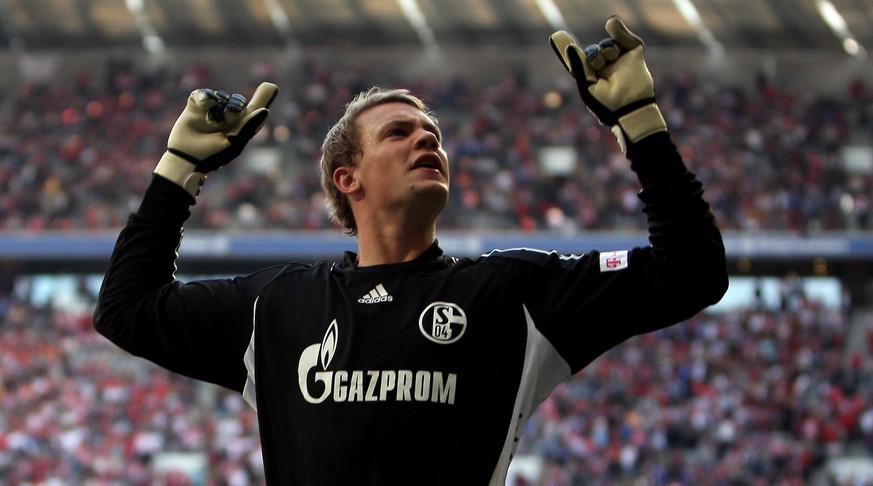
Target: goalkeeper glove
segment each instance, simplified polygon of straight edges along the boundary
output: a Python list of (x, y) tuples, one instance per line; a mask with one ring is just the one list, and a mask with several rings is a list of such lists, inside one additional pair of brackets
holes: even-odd
[(168, 140), (168, 147), (155, 169), (154, 173), (166, 178), (184, 189), (196, 199), (209, 172), (217, 170), (238, 157), (250, 139), (254, 137), (263, 126), (269, 114), (268, 108), (276, 95), (279, 88), (274, 84), (265, 82), (258, 87), (250, 102), (242, 95), (207, 89), (199, 89), (192, 92), (188, 99), (186, 108), (175, 123)]
[(611, 127), (623, 150), (627, 142), (634, 143), (652, 134), (667, 130), (666, 123), (655, 101), (653, 80), (644, 60), (644, 42), (631, 32), (620, 18), (613, 16), (607, 20), (605, 27), (610, 37), (598, 43), (587, 46), (584, 50), (578, 47), (572, 37), (565, 31), (555, 32), (550, 38), (550, 44), (564, 66), (575, 79), (582, 99), (601, 124)]

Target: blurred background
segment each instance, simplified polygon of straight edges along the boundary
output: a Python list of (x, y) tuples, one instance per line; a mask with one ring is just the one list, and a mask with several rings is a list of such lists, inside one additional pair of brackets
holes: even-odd
[(439, 224), (439, 240), (450, 255), (473, 256), (494, 248), (524, 246), (578, 253), (647, 244), (635, 179), (612, 136), (585, 111), (574, 84), (547, 45), (554, 30), (570, 30), (584, 45), (605, 38), (605, 18), (616, 13), (645, 41), (659, 103), (687, 163), (702, 179), (727, 241), (731, 287), (722, 303), (674, 328), (628, 340), (556, 390), (529, 422), (511, 471), (510, 485), (873, 485), (873, 278), (873, 69), (867, 53), (873, 44), (873, 0), (0, 0), (0, 439), (0, 485), (262, 485), (257, 417), (236, 394), (174, 375), (118, 350), (90, 328), (94, 299), (115, 238), (142, 193), (189, 93), (200, 86), (248, 94), (264, 79), (281, 85), (269, 123), (237, 162), (210, 177), (186, 227), (177, 276), (184, 279), (245, 273), (271, 263), (335, 258), (356, 244), (328, 222), (317, 179), (320, 140), (354, 94), (373, 85), (408, 87), (438, 115), (452, 164), (452, 199)]

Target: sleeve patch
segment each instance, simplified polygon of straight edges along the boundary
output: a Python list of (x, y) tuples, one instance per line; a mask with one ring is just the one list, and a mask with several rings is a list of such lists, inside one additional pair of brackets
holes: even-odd
[(619, 251), (600, 252), (600, 271), (602, 272), (615, 271), (623, 269), (628, 267), (628, 250), (623, 250)]

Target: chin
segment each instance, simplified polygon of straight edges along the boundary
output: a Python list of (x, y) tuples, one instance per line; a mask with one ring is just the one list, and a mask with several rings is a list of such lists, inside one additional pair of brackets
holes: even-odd
[(440, 211), (445, 207), (448, 201), (449, 193), (449, 189), (448, 184), (435, 182), (430, 184), (423, 184), (417, 187), (415, 191), (420, 198), (426, 198), (432, 204), (438, 207)]
[(414, 185), (414, 190), (417, 192), (422, 193), (429, 192), (427, 193), (433, 192), (445, 194), (447, 198), (449, 191), (449, 184), (443, 180), (430, 180), (426, 181), (420, 181)]

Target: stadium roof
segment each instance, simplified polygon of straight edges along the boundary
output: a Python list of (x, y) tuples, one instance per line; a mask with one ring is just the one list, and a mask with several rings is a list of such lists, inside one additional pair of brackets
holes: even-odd
[(260, 47), (307, 46), (330, 47), (375, 46), (417, 43), (428, 46), (493, 45), (513, 47), (541, 43), (556, 29), (565, 28), (581, 39), (604, 38), (603, 22), (610, 14), (618, 14), (650, 44), (669, 48), (707, 49), (715, 52), (742, 49), (780, 49), (819, 50), (862, 55), (873, 46), (873, 0), (0, 0), (0, 44), (14, 50), (75, 49), (125, 47), (154, 49), (212, 46)]

